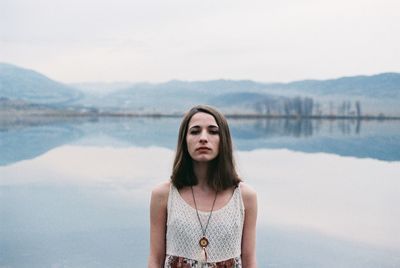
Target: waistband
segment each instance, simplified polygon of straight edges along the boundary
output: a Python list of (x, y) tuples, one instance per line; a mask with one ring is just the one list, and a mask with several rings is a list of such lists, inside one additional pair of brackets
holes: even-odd
[(241, 258), (237, 257), (222, 261), (219, 262), (207, 263), (178, 256), (167, 255), (165, 261), (165, 263), (164, 268), (242, 268), (241, 262)]

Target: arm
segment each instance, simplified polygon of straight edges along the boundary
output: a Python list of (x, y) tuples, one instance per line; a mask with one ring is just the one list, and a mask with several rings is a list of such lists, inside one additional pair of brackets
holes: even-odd
[(166, 232), (167, 208), (168, 197), (170, 184), (168, 181), (168, 183), (164, 183), (154, 188), (152, 192), (150, 206), (150, 253), (148, 261), (148, 268), (158, 268), (163, 267), (166, 251), (166, 244), (165, 240)]
[(256, 257), (256, 230), (257, 208), (257, 195), (255, 191), (246, 184), (243, 183), (241, 184), (242, 196), (245, 209), (245, 217), (243, 230), (242, 243), (242, 264), (244, 268), (257, 268)]

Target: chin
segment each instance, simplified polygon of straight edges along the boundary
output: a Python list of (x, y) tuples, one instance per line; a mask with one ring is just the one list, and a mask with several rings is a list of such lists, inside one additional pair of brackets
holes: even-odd
[(215, 156), (202, 156), (200, 157), (191, 158), (195, 161), (200, 162), (209, 162), (215, 159), (217, 157)]

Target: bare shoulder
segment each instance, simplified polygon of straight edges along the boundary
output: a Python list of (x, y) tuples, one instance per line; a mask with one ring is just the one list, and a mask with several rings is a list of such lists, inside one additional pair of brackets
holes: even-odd
[(168, 195), (170, 188), (171, 183), (170, 181), (166, 181), (157, 185), (153, 188), (152, 193), (158, 195), (163, 195), (167, 194)]
[(257, 192), (249, 185), (247, 183), (241, 182), (240, 184), (240, 188), (243, 200), (243, 202), (245, 206), (245, 208), (256, 206), (257, 202)]
[(171, 183), (170, 181), (166, 181), (155, 186), (152, 191), (152, 199), (154, 199), (162, 202), (162, 201), (166, 202), (168, 199), (169, 192)]
[(241, 191), (243, 198), (248, 197), (256, 197), (257, 193), (256, 192), (250, 185), (244, 182), (241, 182), (240, 185)]

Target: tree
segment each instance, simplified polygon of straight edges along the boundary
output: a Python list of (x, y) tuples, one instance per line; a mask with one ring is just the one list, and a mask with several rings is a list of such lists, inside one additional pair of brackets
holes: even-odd
[(313, 112), (313, 107), (314, 103), (312, 98), (309, 98), (307, 97), (303, 99), (303, 116), (312, 116)]
[(356, 107), (356, 113), (357, 117), (361, 117), (361, 105), (360, 101), (356, 101), (355, 105)]

